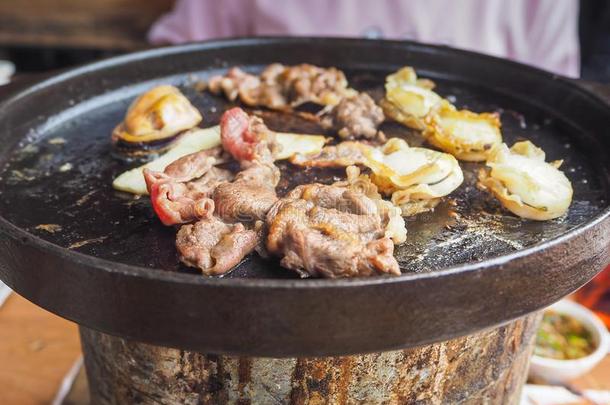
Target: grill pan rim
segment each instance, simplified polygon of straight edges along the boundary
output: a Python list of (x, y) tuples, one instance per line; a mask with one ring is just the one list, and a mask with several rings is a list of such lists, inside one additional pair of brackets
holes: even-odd
[[(606, 220), (610, 221), (610, 203), (606, 208), (590, 220), (561, 235), (510, 253), (476, 262), (456, 265), (432, 272), (416, 273), (404, 273), (399, 276), (391, 277), (380, 276), (376, 277), (348, 279), (273, 279), (205, 277), (195, 274), (172, 272), (115, 262), (71, 250), (47, 241), (17, 226), (0, 215), (0, 232), (22, 240), (26, 239), (50, 253), (55, 254), (79, 264), (87, 264), (104, 271), (127, 275), (153, 278), (168, 282), (206, 285), (233, 286), (243, 288), (297, 288), (352, 287), (405, 282), (481, 270), (485, 268), (508, 264), (516, 259), (531, 255), (576, 237)], [(389, 45), (427, 53), (447, 52), (508, 65), (551, 79), (603, 105), (610, 117), (610, 105), (599, 96), (576, 85), (576, 80), (514, 61), (466, 50), (452, 48), (444, 45), (432, 45), (409, 41), (365, 39), (340, 37), (297, 37), (261, 36), (259, 37), (236, 37), (155, 48), (107, 58), (71, 69), (38, 82), (17, 93), (0, 103), (0, 111), (8, 105), (48, 87), (61, 84), (67, 80), (89, 73), (135, 61), (156, 57), (165, 57), (183, 53), (243, 46), (284, 44), (288, 41), (298, 45), (308, 44), (314, 41), (331, 41), (348, 45), (365, 43)]]

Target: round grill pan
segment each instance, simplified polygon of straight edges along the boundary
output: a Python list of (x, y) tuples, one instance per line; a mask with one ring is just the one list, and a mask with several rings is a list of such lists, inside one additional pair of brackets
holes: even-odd
[[(474, 53), (407, 42), (314, 38), (256, 38), (228, 40), (159, 49), (114, 58), (79, 68), (33, 85), (0, 105), (0, 278), (22, 295), (49, 310), (88, 327), (130, 339), (205, 352), (274, 357), (342, 355), (411, 347), (467, 334), (508, 321), (548, 305), (583, 285), (610, 261), (609, 154), (610, 107), (569, 80), (530, 67)], [(433, 212), (407, 219), (408, 242), (396, 251), (404, 275), (347, 280), (299, 279), (276, 262), (251, 256), (224, 278), (207, 278), (179, 264), (174, 247), (175, 229), (164, 227), (155, 219), (147, 198), (138, 198), (112, 190), (111, 179), (131, 166), (112, 154), (108, 136), (135, 96), (158, 83), (178, 84), (204, 115), (204, 126), (214, 125), (227, 104), (223, 99), (196, 91), (195, 83), (236, 64), (254, 72), (273, 61), (288, 64), (306, 63), (343, 68), (352, 86), (380, 97), (385, 75), (405, 65), (415, 66), (420, 76), (435, 79), (439, 94), (454, 99), (458, 107), (501, 113), (506, 143), (528, 138), (547, 152), (547, 160), (564, 159), (563, 169), (574, 185), (574, 201), (566, 217), (542, 223), (513, 217), (475, 187), (477, 164), (462, 164), (466, 182)], [(339, 171), (300, 170), (284, 163), (280, 194), (301, 182), (333, 182)], [(271, 129), (314, 133), (322, 131), (315, 124), (284, 114), (259, 111)], [(412, 144), (421, 144), (419, 135), (390, 122), (382, 128), (387, 135), (404, 137)]]

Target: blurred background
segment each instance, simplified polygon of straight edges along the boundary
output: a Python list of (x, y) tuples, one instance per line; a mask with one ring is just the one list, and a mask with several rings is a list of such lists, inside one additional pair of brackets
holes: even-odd
[(580, 76), (585, 79), (610, 82), (610, 2), (602, 0), (515, 0), (508, 2), (493, 0), (467, 0), (456, 2), (441, 0), (383, 0), (372, 3), (360, 0), (312, 0), (308, 2), (260, 0), (1, 0), (0, 5), (0, 59), (9, 62), (0, 65), (0, 80), (12, 74), (39, 72), (60, 69), (97, 59), (157, 45), (231, 36), (282, 34), (313, 35), (339, 35), (412, 39), (432, 43), (441, 43), (511, 58), (546, 68), (570, 76)]

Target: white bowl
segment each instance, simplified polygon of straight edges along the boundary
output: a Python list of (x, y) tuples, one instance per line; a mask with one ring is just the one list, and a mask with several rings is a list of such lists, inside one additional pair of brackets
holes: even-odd
[(577, 377), (586, 373), (598, 364), (608, 353), (610, 345), (610, 335), (601, 320), (591, 311), (585, 307), (579, 304), (569, 300), (562, 300), (547, 308), (572, 317), (579, 321), (591, 332), (596, 348), (592, 353), (585, 357), (571, 360), (561, 360), (542, 357), (537, 355), (533, 355), (531, 360), (529, 372), (530, 376), (540, 378), (551, 383), (562, 383)]

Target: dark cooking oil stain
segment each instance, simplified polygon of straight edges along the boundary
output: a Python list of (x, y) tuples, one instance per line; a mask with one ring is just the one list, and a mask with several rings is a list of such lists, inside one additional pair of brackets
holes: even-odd
[(327, 169), (311, 167), (309, 168), (304, 168), (296, 166), (284, 161), (280, 162), (277, 162), (277, 166), (280, 168), (282, 175), (277, 187), (276, 188), (278, 196), (284, 196), (285, 194), (299, 185), (311, 183), (332, 184), (345, 178), (345, 169)]
[[(112, 155), (109, 136), (130, 102), (117, 91), (117, 101), (58, 124), (41, 135), (36, 127), (31, 131), (32, 135), (17, 148), (0, 172), (0, 216), (50, 242), (88, 254), (118, 262), (168, 271), (197, 272), (180, 264), (175, 249), (176, 228), (163, 226), (156, 218), (147, 198), (140, 198), (112, 189), (111, 180), (134, 164)], [(439, 81), (437, 88), (440, 95), (455, 95), (459, 107), (466, 105), (476, 111), (500, 111), (505, 141), (510, 145), (520, 139), (529, 139), (546, 151), (548, 160), (564, 159), (563, 167), (574, 187), (574, 200), (567, 215), (556, 220), (541, 222), (523, 220), (507, 213), (494, 199), (476, 188), (476, 174), (481, 164), (461, 163), (466, 181), (449, 198), (440, 203), (434, 211), (407, 218), (408, 238), (406, 243), (396, 248), (396, 256), (405, 272), (424, 272), (435, 271), (457, 264), (494, 257), (556, 237), (587, 221), (607, 206), (607, 184), (589, 156), (596, 146), (579, 140), (580, 134), (560, 117), (550, 116), (532, 105), (476, 88)], [(278, 186), (278, 194), (283, 195), (296, 185), (311, 182), (330, 184), (344, 177), (344, 170), (302, 169), (281, 161), (282, 177)], [(253, 277), (274, 278), (297, 277), (294, 273), (280, 267), (278, 263), (253, 254), (226, 277)], [(323, 133), (322, 129), (305, 114), (294, 115), (258, 110), (271, 129), (288, 132)], [(184, 92), (204, 114), (204, 126), (216, 125), (223, 111), (233, 104), (186, 86)], [(358, 71), (348, 73), (354, 86), (371, 92), (379, 99), (385, 74)], [(426, 145), (419, 134), (394, 123), (384, 123), (381, 128), (388, 135), (404, 138), (413, 146)], [(70, 164), (70, 170), (59, 170), (65, 164)]]

